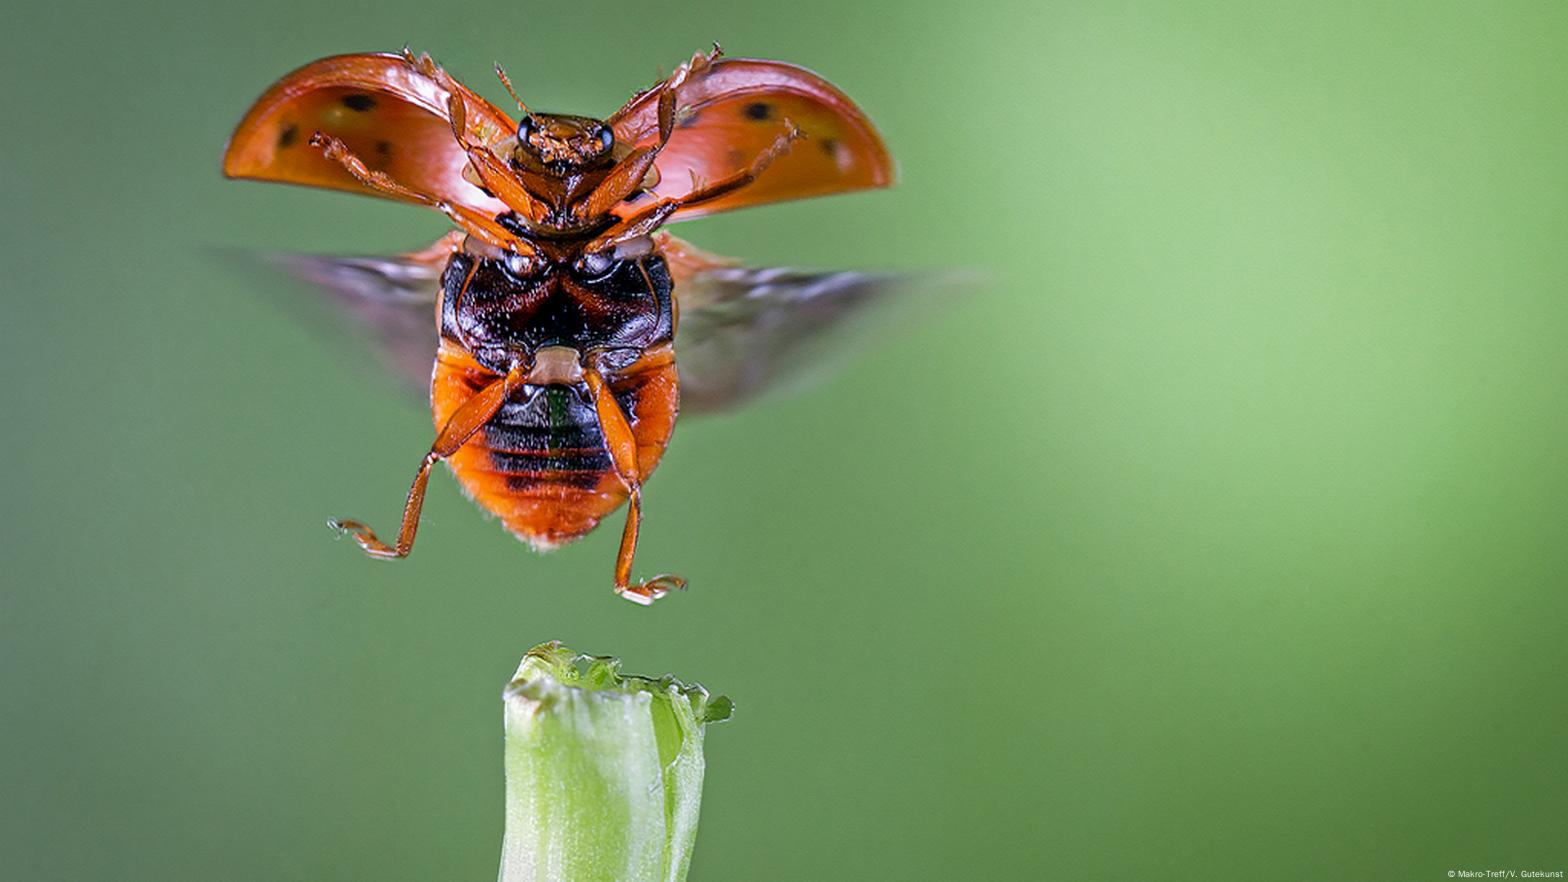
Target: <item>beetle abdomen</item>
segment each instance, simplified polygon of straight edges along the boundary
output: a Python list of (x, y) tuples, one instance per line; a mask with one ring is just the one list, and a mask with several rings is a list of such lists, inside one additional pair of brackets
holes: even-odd
[[(553, 548), (584, 535), (627, 500), (627, 492), (614, 470), (593, 405), (586, 397), (586, 387), (559, 385), (528, 385), (521, 387), (484, 428), (447, 461), (465, 492), (477, 503), (498, 517), (510, 532), (539, 549)], [(611, 383), (611, 390), (629, 419), (638, 442), (639, 466), (645, 476), (655, 467), (669, 439), (676, 412), (677, 391), (674, 364), (655, 359), (646, 369), (629, 371)], [(495, 376), (467, 357), (442, 349), (432, 384), (433, 415), (439, 428), (457, 408)]]
[(531, 478), (543, 475), (558, 475), (562, 483), (595, 487), (599, 475), (613, 468), (594, 409), (574, 388), (563, 385), (525, 386), (499, 410), (483, 430), (483, 439), (495, 471), (522, 478)]
[(586, 533), (625, 499), (625, 492), (613, 469), (594, 410), (569, 386), (524, 386), (451, 462), (453, 471), (475, 501), (496, 514), (510, 531), (539, 548), (554, 547)]

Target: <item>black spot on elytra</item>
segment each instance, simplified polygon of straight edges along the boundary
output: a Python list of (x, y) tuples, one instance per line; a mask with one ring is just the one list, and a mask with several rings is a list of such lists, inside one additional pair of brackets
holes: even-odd
[(392, 149), (391, 142), (384, 140), (377, 140), (374, 146), (376, 153), (383, 157), (389, 157)]
[(291, 146), (296, 142), (298, 135), (298, 127), (291, 123), (284, 126), (279, 135), (277, 143), (278, 148), (287, 148)]
[(365, 112), (370, 110), (375, 107), (376, 102), (375, 98), (367, 94), (356, 93), (343, 96), (342, 103), (349, 108), (358, 112)]
[(751, 120), (762, 121), (768, 120), (772, 114), (772, 109), (771, 105), (765, 102), (752, 102), (745, 105), (743, 109), (744, 115)]
[(818, 140), (818, 144), (822, 152), (832, 158), (837, 159), (839, 148), (839, 142), (833, 138), (829, 137)]

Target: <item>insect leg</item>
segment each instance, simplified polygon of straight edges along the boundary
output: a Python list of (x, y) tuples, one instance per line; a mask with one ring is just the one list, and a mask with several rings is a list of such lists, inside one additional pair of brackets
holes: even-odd
[(658, 144), (638, 148), (628, 155), (587, 195), (578, 202), (578, 213), (585, 217), (597, 217), (608, 213), (611, 208), (642, 186), (663, 145), (662, 141)]
[(474, 172), (485, 189), (507, 204), (526, 214), (530, 220), (541, 221), (547, 215), (548, 207), (533, 196), (507, 166), (484, 144), (472, 141), (467, 130), (465, 105), (456, 91), (448, 96), (448, 114), (450, 126), (454, 136), (467, 155)]
[(533, 249), (495, 221), (471, 209), (442, 200), (400, 184), (384, 172), (371, 170), (345, 143), (336, 137), (317, 132), (311, 137), (310, 144), (320, 148), (327, 159), (337, 162), (362, 183), (386, 193), (430, 206), (447, 215), (453, 222), (497, 247), (526, 254), (533, 253)]
[(312, 135), (309, 142), (311, 146), (321, 149), (325, 158), (340, 164), (363, 184), (401, 198), (432, 205), (437, 202), (430, 195), (407, 187), (399, 183), (384, 172), (372, 170), (339, 138), (318, 131)]
[(684, 67), (678, 74), (659, 86), (660, 90), (658, 109), (658, 140), (654, 144), (636, 149), (622, 158), (603, 180), (587, 195), (578, 202), (578, 213), (585, 217), (597, 217), (606, 213), (614, 206), (642, 186), (658, 155), (670, 138), (675, 124), (679, 86), (684, 83), (686, 72)]
[(637, 443), (625, 414), (597, 370), (585, 367), (583, 373), (591, 395), (610, 456), (618, 476), (628, 490), (630, 502), (615, 569), (614, 591), (618, 595), (643, 605), (649, 605), (673, 589), (685, 589), (686, 581), (680, 577), (666, 574), (641, 582), (631, 583), (631, 571), (641, 522), (641, 475), (637, 460)]
[(693, 206), (722, 196), (748, 185), (754, 181), (780, 156), (787, 153), (794, 141), (804, 137), (803, 132), (792, 123), (786, 121), (787, 129), (763, 152), (755, 159), (750, 167), (726, 178), (700, 186), (679, 199), (681, 207)]
[(366, 553), (376, 558), (391, 559), (406, 557), (411, 550), (417, 531), (430, 470), (434, 464), (452, 455), (492, 418), (516, 388), (522, 384), (527, 368), (519, 364), (504, 376), (491, 382), (460, 406), (440, 432), (430, 450), (422, 460), (406, 500), (404, 513), (395, 545), (386, 545), (366, 524), (351, 520), (331, 520), (328, 525), (352, 536)]
[(629, 217), (586, 246), (586, 250), (599, 250), (623, 241), (649, 234), (660, 226), (675, 212), (682, 208), (696, 205), (724, 196), (753, 182), (780, 156), (787, 152), (793, 141), (804, 136), (792, 123), (786, 132), (779, 136), (769, 148), (757, 157), (750, 167), (730, 176), (711, 183), (701, 184), (683, 196), (663, 199)]

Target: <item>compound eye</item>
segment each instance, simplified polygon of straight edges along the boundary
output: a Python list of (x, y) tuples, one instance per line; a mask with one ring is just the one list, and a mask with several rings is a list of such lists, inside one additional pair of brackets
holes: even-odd
[(614, 143), (614, 133), (612, 128), (605, 125), (600, 125), (596, 134), (601, 154), (610, 151)]
[(527, 144), (531, 135), (537, 128), (534, 121), (530, 115), (525, 114), (520, 121), (517, 130), (517, 140), (522, 144)]
[(582, 277), (591, 281), (599, 280), (610, 273), (616, 264), (611, 254), (597, 252), (582, 255), (576, 263), (575, 268)]

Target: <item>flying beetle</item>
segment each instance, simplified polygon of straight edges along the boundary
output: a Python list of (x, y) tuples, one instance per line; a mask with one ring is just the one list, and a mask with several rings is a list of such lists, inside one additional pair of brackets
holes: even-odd
[(616, 594), (646, 605), (686, 582), (675, 575), (633, 580), (632, 567), (642, 513), (642, 486), (663, 455), (679, 410), (710, 411), (741, 403), (788, 370), (800, 344), (890, 287), (886, 275), (747, 268), (702, 252), (659, 229), (666, 223), (751, 205), (891, 185), (894, 165), (875, 127), (849, 98), (817, 74), (784, 62), (721, 57), (718, 47), (696, 55), (605, 119), (530, 111), (498, 65), (495, 71), (519, 108), (516, 119), (455, 80), (427, 56), (404, 52), (340, 55), (315, 61), (285, 76), (256, 101), (232, 135), (223, 163), (225, 175), (351, 191), (425, 206), (443, 213), (457, 227), (425, 250), (392, 258), (290, 257), (290, 265), (372, 326), (409, 374), (425, 374), (437, 437), (418, 466), (397, 534), (389, 543), (359, 520), (332, 521), (374, 558), (404, 558), (413, 547), (430, 470), (444, 460), (467, 495), (535, 549), (549, 549), (583, 536), (622, 504), (630, 502), (613, 575)]

